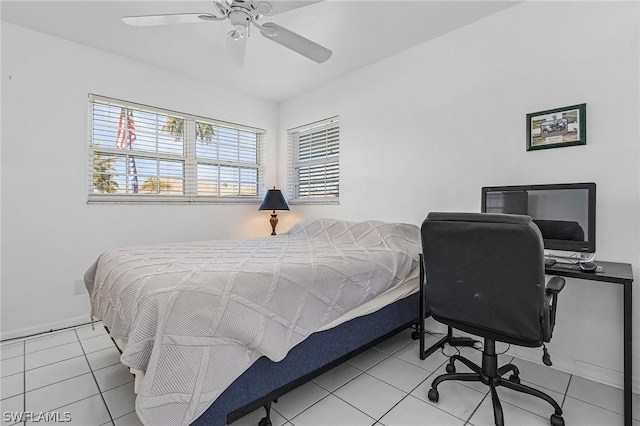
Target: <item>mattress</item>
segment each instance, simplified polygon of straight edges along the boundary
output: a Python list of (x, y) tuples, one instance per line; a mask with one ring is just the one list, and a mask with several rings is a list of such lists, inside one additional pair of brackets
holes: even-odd
[[(375, 298), (355, 308), (333, 321), (318, 329), (317, 332), (328, 330), (334, 328), (355, 318), (367, 315), (377, 311), (395, 302), (418, 292), (419, 290), (419, 267), (416, 267), (407, 277), (398, 284)], [(145, 371), (130, 368), (130, 372), (135, 376), (134, 391), (137, 395), (145, 375)], [(128, 341), (127, 339), (115, 337), (114, 340), (121, 352), (126, 348)]]
[(322, 331), (330, 329), (342, 324), (352, 319), (372, 313), (396, 301), (409, 296), (419, 291), (419, 267), (415, 267), (400, 283), (373, 299), (355, 308), (333, 321), (317, 330)]
[(187, 424), (199, 416), (227, 387), (259, 358), (265, 356), (275, 362), (283, 359), (289, 350), (315, 332), (326, 327), (358, 307), (383, 294), (406, 278), (417, 265), (420, 248), (419, 229), (414, 225), (379, 222), (350, 222), (323, 219), (301, 222), (286, 233), (275, 237), (146, 246), (115, 250), (104, 254), (88, 270), (84, 278), (91, 297), (92, 313), (110, 329), (112, 337), (129, 340), (120, 361), (131, 368), (146, 372), (136, 400), (136, 411), (144, 424)]

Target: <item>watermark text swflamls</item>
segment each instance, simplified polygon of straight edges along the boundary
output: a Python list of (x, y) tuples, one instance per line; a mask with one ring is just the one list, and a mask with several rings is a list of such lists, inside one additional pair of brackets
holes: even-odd
[(60, 412), (56, 411), (40, 412), (12, 412), (8, 411), (3, 413), (3, 422), (10, 424), (21, 422), (43, 422), (62, 423), (71, 422), (71, 412)]

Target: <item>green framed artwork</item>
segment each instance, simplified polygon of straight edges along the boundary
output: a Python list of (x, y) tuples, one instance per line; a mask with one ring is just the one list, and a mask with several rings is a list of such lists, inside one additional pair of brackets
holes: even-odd
[(543, 111), (532, 113), (526, 115), (527, 127), (527, 151), (586, 144), (586, 103)]

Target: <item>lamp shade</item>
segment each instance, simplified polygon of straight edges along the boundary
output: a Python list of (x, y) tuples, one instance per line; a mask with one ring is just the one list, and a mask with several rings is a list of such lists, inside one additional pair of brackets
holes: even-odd
[(280, 190), (274, 189), (269, 189), (262, 203), (259, 208), (259, 210), (290, 210)]

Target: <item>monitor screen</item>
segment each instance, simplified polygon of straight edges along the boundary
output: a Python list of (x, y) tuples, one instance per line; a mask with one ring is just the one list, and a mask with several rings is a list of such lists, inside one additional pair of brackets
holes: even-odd
[(530, 216), (542, 233), (545, 249), (578, 252), (595, 253), (595, 207), (596, 187), (595, 183), (577, 183), (573, 184), (526, 185), (514, 186), (490, 187), (482, 187), (482, 212), (491, 213), (520, 214)]

